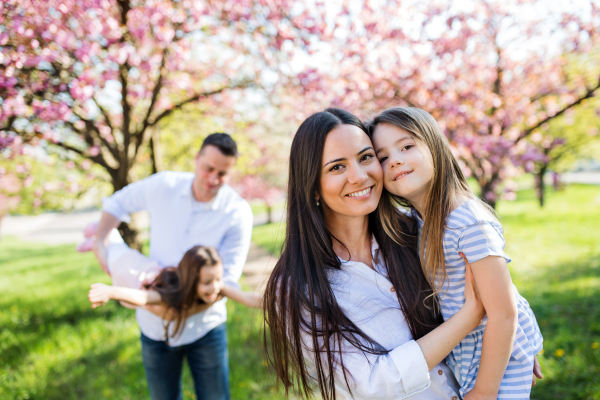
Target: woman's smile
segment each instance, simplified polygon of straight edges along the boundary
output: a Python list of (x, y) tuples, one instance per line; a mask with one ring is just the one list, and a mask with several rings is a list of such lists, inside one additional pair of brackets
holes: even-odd
[(347, 194), (346, 193), (346, 197), (350, 197), (357, 200), (364, 200), (368, 199), (371, 195), (374, 185), (365, 189), (354, 192)]

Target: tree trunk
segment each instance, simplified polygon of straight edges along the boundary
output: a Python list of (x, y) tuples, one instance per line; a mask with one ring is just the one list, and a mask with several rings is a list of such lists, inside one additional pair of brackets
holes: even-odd
[(154, 174), (163, 171), (162, 154), (160, 143), (160, 136), (157, 127), (151, 128), (151, 134), (149, 142), (152, 164), (152, 173)]
[(540, 169), (535, 175), (535, 188), (536, 194), (541, 208), (544, 206), (545, 196), (545, 186), (544, 177), (546, 173), (548, 166), (547, 164), (543, 164)]
[(267, 208), (267, 224), (271, 224), (272, 222), (272, 208), (271, 206), (267, 204), (266, 206)]
[(494, 209), (496, 208), (497, 200), (497, 196), (495, 192), (491, 187), (491, 182), (489, 183), (485, 183), (487, 184), (481, 186), (480, 198)]
[[(133, 249), (141, 251), (142, 245), (141, 246), (140, 234), (139, 229), (136, 227), (134, 218), (132, 219), (132, 223), (128, 224), (123, 222), (119, 225), (118, 229), (126, 244)], [(126, 186), (130, 183), (128, 177), (127, 179), (127, 174), (120, 174), (117, 176), (113, 176), (113, 184), (114, 192), (120, 190)]]

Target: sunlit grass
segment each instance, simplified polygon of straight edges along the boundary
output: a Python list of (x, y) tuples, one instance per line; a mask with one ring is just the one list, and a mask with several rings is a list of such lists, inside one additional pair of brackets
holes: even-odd
[[(88, 286), (95, 281), (109, 283), (108, 277), (103, 274), (92, 255), (76, 253), (74, 246), (51, 246), (23, 243), (10, 238), (3, 238), (0, 242), (0, 361), (0, 399), (140, 399), (149, 397), (142, 362), (138, 328), (133, 311), (124, 308), (113, 302), (92, 311), (87, 298)], [(229, 340), (231, 389), (233, 399), (274, 399), (274, 379), (269, 367), (265, 365), (262, 347), (262, 329), (260, 311), (229, 302), (228, 336)], [(184, 368), (184, 399), (195, 398), (189, 370)]]
[[(10, 238), (2, 238), (0, 246), (0, 399), (139, 399), (148, 397), (140, 350), (139, 331), (132, 311), (113, 303), (92, 311), (87, 300), (88, 286), (94, 282), (109, 282), (108, 277), (102, 273), (92, 255), (75, 253), (74, 246), (51, 246), (23, 243)], [(538, 319), (545, 341), (541, 360), (545, 377), (533, 390), (533, 399), (600, 399), (600, 187), (575, 185), (560, 193), (549, 190), (546, 208), (540, 210), (531, 190), (519, 192), (517, 202), (500, 202), (498, 210), (505, 229), (507, 252), (512, 258), (511, 272), (518, 289), (529, 301)], [(266, 365), (262, 347), (262, 318), (260, 312), (229, 301), (228, 327), (232, 399), (268, 399), (283, 398), (275, 391), (273, 371)], [(285, 224), (272, 224), (254, 228), (253, 241), (271, 251), (278, 254)], [(192, 399), (194, 391), (187, 367), (184, 371), (184, 399)]]

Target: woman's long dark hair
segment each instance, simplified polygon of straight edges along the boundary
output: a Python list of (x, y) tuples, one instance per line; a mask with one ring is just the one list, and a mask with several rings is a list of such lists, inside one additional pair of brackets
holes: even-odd
[(177, 268), (173, 267), (169, 267), (162, 270), (156, 278), (150, 283), (143, 286), (147, 289), (154, 290), (159, 293), (163, 302), (166, 303), (166, 308), (165, 319), (169, 322), (165, 327), (165, 339), (169, 339), (168, 329), (170, 324), (174, 322), (174, 326), (171, 338), (180, 334), (190, 310), (194, 305), (206, 303), (198, 297), (197, 290), (201, 268), (211, 266), (221, 265), (221, 259), (217, 251), (214, 247), (201, 246), (194, 246), (185, 253)]
[[(341, 350), (342, 341), (346, 341), (364, 353), (383, 354), (388, 353), (346, 317), (337, 302), (326, 274), (328, 269), (340, 269), (341, 264), (333, 248), (331, 235), (326, 226), (322, 211), (315, 201), (315, 192), (319, 187), (323, 149), (327, 134), (342, 124), (354, 125), (367, 133), (365, 126), (357, 117), (343, 110), (331, 108), (313, 115), (303, 122), (296, 133), (291, 147), (287, 203), (287, 225), (282, 254), (268, 281), (264, 298), (265, 332), (265, 347), (270, 361), (275, 368), (278, 381), (284, 386), (286, 393), (296, 385), (302, 396), (307, 397), (312, 394), (311, 379), (304, 358), (303, 350), (311, 349), (320, 391), (325, 400), (335, 399), (334, 371), (337, 365), (342, 369), (346, 385), (350, 391), (349, 379)], [(376, 210), (368, 216), (369, 228), (379, 245), (389, 278), (396, 289), (398, 300), (414, 339), (422, 337), (442, 322), (439, 316), (434, 318), (433, 301), (426, 299), (432, 290), (423, 274), (416, 249), (417, 229), (415, 222), (401, 215), (400, 225), (409, 234), (403, 247), (386, 235)]]

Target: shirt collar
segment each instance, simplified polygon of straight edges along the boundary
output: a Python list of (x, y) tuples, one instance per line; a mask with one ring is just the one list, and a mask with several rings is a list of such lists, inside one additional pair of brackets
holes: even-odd
[[(224, 195), (226, 184), (224, 184), (217, 193), (217, 195), (207, 202), (203, 202), (206, 206), (205, 210), (207, 211), (212, 210), (216, 210), (221, 202)], [(180, 193), (181, 196), (189, 198), (192, 202), (197, 202), (193, 194), (192, 187), (194, 176), (189, 181), (182, 185)]]

